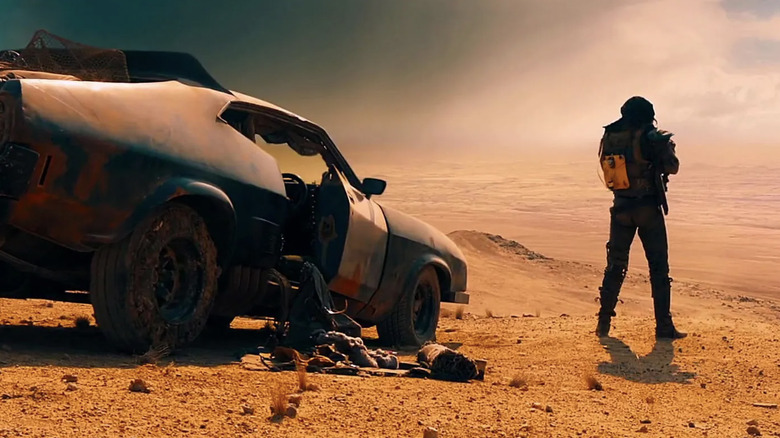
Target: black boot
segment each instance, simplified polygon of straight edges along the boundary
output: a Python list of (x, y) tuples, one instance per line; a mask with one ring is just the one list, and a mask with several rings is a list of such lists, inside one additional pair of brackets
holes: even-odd
[(672, 279), (667, 277), (656, 281), (651, 281), (654, 303), (654, 310), (656, 322), (656, 338), (661, 339), (680, 339), (685, 338), (687, 334), (676, 329), (673, 323), (670, 311), (671, 297), (671, 285)]
[(597, 326), (595, 332), (598, 337), (606, 337), (609, 335), (609, 331), (611, 327), (611, 317), (608, 316), (606, 317), (599, 316)]
[(615, 309), (618, 301), (618, 297), (621, 287), (626, 274), (626, 270), (622, 268), (608, 268), (605, 271), (602, 286), (599, 288), (600, 292), (600, 309), (598, 313), (598, 322), (596, 330), (596, 335), (600, 337), (604, 337), (608, 336), (611, 324), (611, 318), (616, 316)]

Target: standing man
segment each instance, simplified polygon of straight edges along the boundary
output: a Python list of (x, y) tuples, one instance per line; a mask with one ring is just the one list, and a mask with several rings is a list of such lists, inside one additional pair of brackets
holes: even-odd
[(672, 321), (670, 310), (672, 280), (669, 275), (667, 231), (664, 216), (667, 210), (665, 193), (667, 176), (678, 172), (679, 161), (675, 154), (675, 144), (671, 139), (672, 133), (655, 128), (655, 112), (652, 104), (642, 97), (636, 96), (627, 100), (621, 108), (621, 118), (605, 127), (605, 131), (601, 141), (599, 155), (606, 185), (614, 194), (613, 205), (610, 209), (610, 234), (607, 246), (607, 263), (600, 292), (600, 307), (596, 332), (599, 337), (608, 335), (621, 287), (628, 268), (630, 246), (637, 231), (643, 245), (649, 268), (656, 324), (656, 338), (677, 339), (685, 337), (685, 333), (677, 331)]

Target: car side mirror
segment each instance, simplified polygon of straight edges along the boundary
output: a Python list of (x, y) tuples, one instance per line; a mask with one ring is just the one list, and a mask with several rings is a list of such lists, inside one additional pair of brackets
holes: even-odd
[(376, 195), (381, 195), (385, 190), (387, 185), (386, 181), (380, 179), (374, 178), (365, 178), (362, 182), (362, 190), (367, 196)]

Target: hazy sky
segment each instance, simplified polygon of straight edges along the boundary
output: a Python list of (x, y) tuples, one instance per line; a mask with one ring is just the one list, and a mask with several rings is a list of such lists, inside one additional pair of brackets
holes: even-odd
[(170, 1), (0, 0), (5, 22), (0, 29), (0, 41), (4, 47), (22, 47), (38, 27), (89, 45), (135, 49), (179, 50), (193, 53), (225, 86), (270, 100), (325, 126), (345, 150), (361, 147), (426, 148), (472, 147), (488, 145), (527, 150), (561, 144), (592, 148), (601, 133), (601, 126), (619, 117), (618, 108), (626, 98), (639, 93), (655, 103), (659, 124), (677, 133), (678, 143), (699, 150), (714, 144), (750, 145), (774, 142), (779, 136), (775, 129), (780, 116), (780, 0), (391, 0), (286, 0)]

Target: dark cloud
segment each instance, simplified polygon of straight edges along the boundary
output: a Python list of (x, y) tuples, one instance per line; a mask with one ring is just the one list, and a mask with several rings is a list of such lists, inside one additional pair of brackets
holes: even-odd
[(732, 51), (732, 60), (733, 64), (739, 67), (774, 66), (780, 66), (780, 39), (745, 38), (736, 42)]
[(768, 19), (775, 15), (780, 14), (780, 2), (776, 0), (721, 0), (720, 3), (725, 10), (731, 14), (741, 16), (748, 16), (761, 19)]

